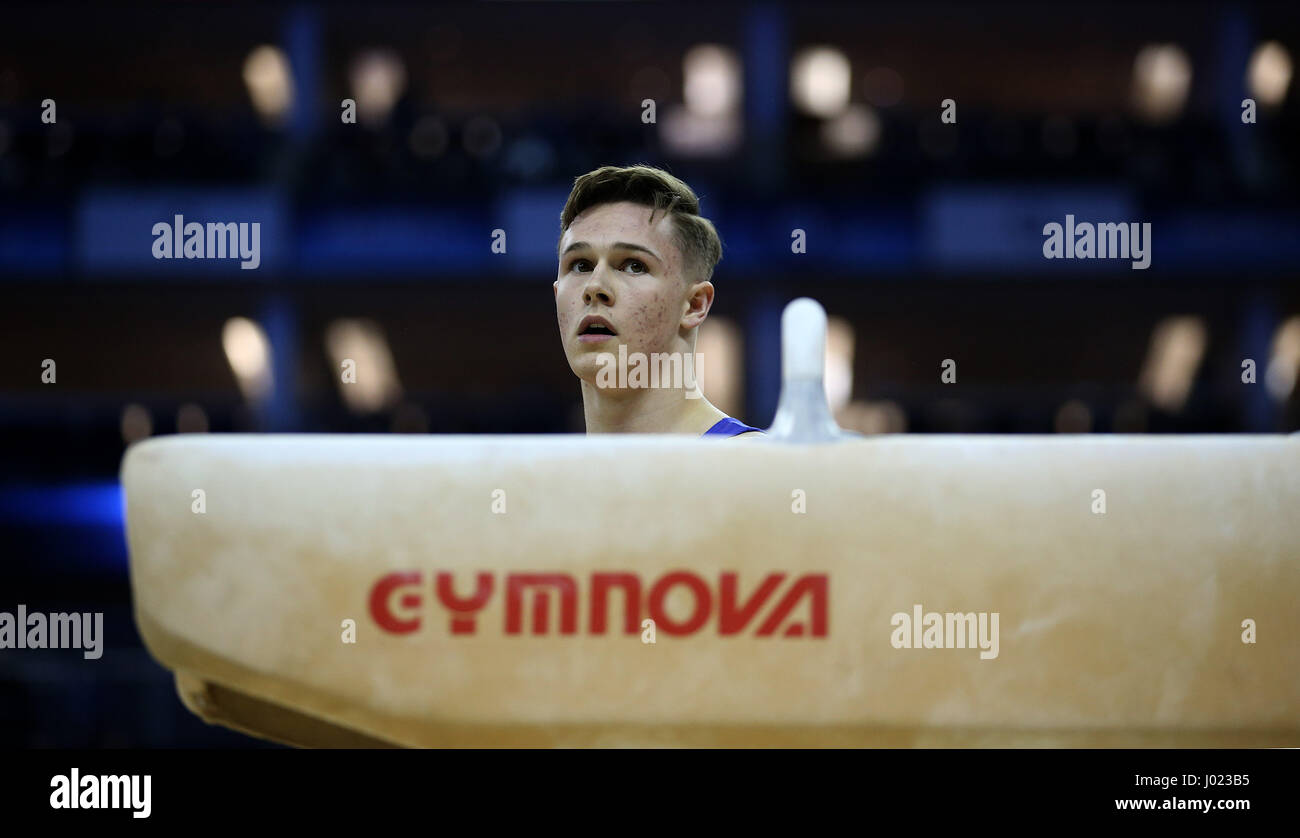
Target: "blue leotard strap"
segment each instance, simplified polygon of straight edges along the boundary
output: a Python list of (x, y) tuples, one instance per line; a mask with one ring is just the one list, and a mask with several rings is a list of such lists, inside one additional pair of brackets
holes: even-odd
[(720, 420), (705, 432), (702, 436), (716, 436), (729, 437), (752, 431), (762, 431), (760, 429), (747, 425), (731, 417), (727, 417)]

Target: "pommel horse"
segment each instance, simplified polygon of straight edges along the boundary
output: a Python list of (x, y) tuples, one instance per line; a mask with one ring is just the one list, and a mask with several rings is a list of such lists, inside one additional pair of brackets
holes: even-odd
[(175, 674), (181, 700), (200, 717), (259, 737), (301, 746), (535, 747), (650, 746), (739, 747), (1300, 747), (1300, 436), (855, 436), (835, 426), (823, 390), (825, 313), (815, 301), (801, 298), (783, 314), (783, 390), (769, 438), (751, 443), (666, 436), (384, 436), (266, 435), (174, 436), (132, 446), (122, 466), (135, 617), (150, 654)]

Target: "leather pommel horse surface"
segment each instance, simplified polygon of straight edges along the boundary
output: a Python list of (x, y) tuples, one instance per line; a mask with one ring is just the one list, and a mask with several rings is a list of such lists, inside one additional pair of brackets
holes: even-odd
[(122, 464), (136, 621), (152, 655), (175, 674), (184, 703), (203, 718), (278, 741), (307, 746), (1300, 746), (1300, 436), (887, 436), (821, 444), (728, 441), (666, 436), (248, 436), (169, 437), (132, 446)]

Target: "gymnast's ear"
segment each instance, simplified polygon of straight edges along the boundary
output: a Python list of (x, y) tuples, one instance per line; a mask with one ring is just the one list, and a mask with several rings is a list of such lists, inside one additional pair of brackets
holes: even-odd
[(688, 291), (682, 318), (682, 326), (689, 329), (699, 326), (707, 316), (714, 298), (714, 287), (710, 281), (706, 281), (693, 284)]

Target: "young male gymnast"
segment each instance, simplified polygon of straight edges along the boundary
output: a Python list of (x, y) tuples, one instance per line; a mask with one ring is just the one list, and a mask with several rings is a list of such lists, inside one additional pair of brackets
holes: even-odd
[[(554, 288), (559, 329), (568, 363), (580, 381), (587, 433), (671, 433), (729, 437), (762, 438), (762, 431), (730, 417), (710, 403), (699, 390), (696, 337), (714, 301), (713, 270), (721, 258), (722, 243), (712, 223), (700, 215), (698, 198), (687, 184), (661, 169), (638, 165), (626, 167), (605, 166), (577, 178), (562, 212), (558, 273)], [(648, 377), (617, 373), (610, 365), (636, 359), (668, 360), (696, 374)]]

